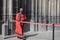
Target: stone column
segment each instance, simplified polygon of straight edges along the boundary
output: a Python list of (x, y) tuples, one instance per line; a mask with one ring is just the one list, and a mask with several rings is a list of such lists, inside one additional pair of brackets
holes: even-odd
[[(34, 22), (34, 0), (31, 0), (32, 4), (31, 9), (31, 22)], [(34, 24), (30, 24), (30, 32), (33, 32), (34, 30)]]
[[(56, 23), (56, 0), (51, 0), (51, 4), (52, 2), (51, 7), (51, 13), (52, 19), (52, 23)], [(55, 18), (54, 19), (54, 17), (55, 17)]]
[[(60, 21), (60, 0), (56, 0), (56, 14), (57, 18), (56, 19), (58, 25)], [(54, 28), (60, 30), (60, 27), (56, 27)]]
[[(12, 0), (7, 0), (7, 16), (8, 14), (7, 20), (12, 20), (13, 16), (12, 18)], [(13, 24), (9, 22), (8, 23), (9, 29), (11, 32), (12, 35), (13, 33)]]
[(48, 18), (50, 24), (50, 20), (51, 12), (51, 0), (49, 0), (48, 7), (48, 12), (49, 20)]
[(3, 20), (6, 21), (6, 0), (3, 0)]
[(16, 0), (16, 14), (18, 11), (18, 0)]
[(12, 0), (7, 0), (8, 2), (7, 1), (7, 6), (8, 8), (7, 7), (9, 18), (11, 21), (12, 19)]
[[(35, 1), (34, 5), (35, 7), (34, 11), (35, 9), (34, 13), (35, 11), (34, 16), (35, 14), (35, 19), (34, 19), (36, 23), (37, 21), (37, 0), (33, 0)], [(34, 25), (35, 29), (34, 27), (35, 31), (39, 31), (38, 30), (37, 26), (38, 28), (37, 24)]]
[[(38, 6), (39, 5), (38, 13), (39, 11), (39, 19), (38, 19), (40, 23), (41, 21), (41, 17), (42, 9), (41, 11), (42, 7), (41, 4), (42, 6), (42, 0), (37, 1), (39, 2)], [(38, 25), (39, 31), (41, 31), (41, 25)]]
[[(56, 3), (57, 5), (57, 0), (53, 0), (53, 17), (54, 15), (53, 19), (54, 23), (57, 23), (57, 7)], [(54, 18), (55, 16), (55, 20)]]
[[(43, 23), (46, 23), (46, 0), (41, 0), (42, 2), (41, 7), (42, 5), (42, 9), (40, 10), (42, 10), (41, 15), (41, 21), (43, 21)], [(44, 31), (46, 30), (46, 26), (41, 26), (41, 30)]]
[(57, 22), (58, 24), (60, 20), (59, 19), (59, 15), (60, 11), (59, 13), (60, 9), (60, 0), (57, 0), (57, 5), (56, 3), (57, 9), (57, 13), (58, 19), (57, 17)]
[[(60, 9), (60, 0), (59, 1), (59, 11)], [(60, 16), (59, 18), (59, 24), (60, 22)], [(60, 10), (59, 12), (59, 17), (60, 15)]]
[[(4, 22), (6, 21), (6, 0), (3, 0), (3, 18)], [(3, 26), (5, 23), (3, 25), (2, 24), (2, 35), (4, 38), (5, 34), (5, 26)]]

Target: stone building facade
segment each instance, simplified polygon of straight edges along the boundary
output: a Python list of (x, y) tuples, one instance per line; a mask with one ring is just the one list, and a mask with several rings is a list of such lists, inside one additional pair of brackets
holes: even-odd
[[(36, 22), (49, 23), (60, 23), (60, 0), (1, 0), (0, 3), (1, 4), (0, 9), (0, 15), (2, 15), (1, 18), (1, 20), (4, 20), (4, 22), (8, 22), (6, 21), (15, 19), (15, 15), (18, 11), (18, 10), (21, 6), (24, 10), (23, 13), (26, 14), (27, 18), (27, 21), (32, 22)], [(26, 32), (31, 31), (31, 32), (35, 31), (39, 31), (43, 30), (44, 31), (53, 29), (51, 28), (46, 26), (42, 27), (41, 25), (33, 24), (26, 24), (24, 28), (24, 29)], [(9, 27), (12, 29), (13, 29), (13, 26)], [(55, 28), (58, 29), (60, 28)], [(1, 28), (3, 28), (2, 26)], [(11, 25), (12, 25), (12, 24), (11, 23)], [(27, 25), (28, 25), (28, 26), (27, 27)], [(26, 31), (26, 29), (27, 29), (27, 30)], [(2, 30), (1, 29), (1, 31), (2, 31)]]

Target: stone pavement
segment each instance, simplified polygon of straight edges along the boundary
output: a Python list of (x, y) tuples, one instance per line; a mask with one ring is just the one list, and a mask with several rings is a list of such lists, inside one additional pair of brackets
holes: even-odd
[[(29, 32), (25, 33), (26, 37), (24, 40), (52, 40), (52, 31), (40, 31), (38, 32)], [(0, 38), (0, 40), (23, 40), (21, 39), (16, 38), (18, 37), (14, 37), (3, 39), (1, 35)], [(60, 31), (55, 31), (55, 40), (60, 40)]]

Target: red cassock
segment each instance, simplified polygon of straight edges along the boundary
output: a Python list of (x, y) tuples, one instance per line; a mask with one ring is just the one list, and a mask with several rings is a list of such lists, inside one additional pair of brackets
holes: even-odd
[[(20, 35), (21, 34), (23, 34), (23, 30), (22, 27), (24, 26), (22, 22), (21, 24), (20, 21), (26, 20), (26, 15), (17, 13), (16, 16), (16, 27), (15, 32)], [(22, 26), (21, 27), (21, 25), (22, 25)]]

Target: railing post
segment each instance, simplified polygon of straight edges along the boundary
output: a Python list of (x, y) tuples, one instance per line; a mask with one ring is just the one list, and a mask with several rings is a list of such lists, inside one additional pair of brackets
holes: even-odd
[(54, 23), (53, 25), (53, 29), (52, 36), (52, 40), (54, 40), (55, 28)]

